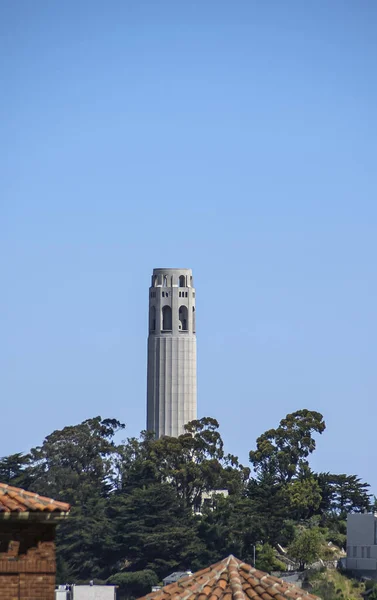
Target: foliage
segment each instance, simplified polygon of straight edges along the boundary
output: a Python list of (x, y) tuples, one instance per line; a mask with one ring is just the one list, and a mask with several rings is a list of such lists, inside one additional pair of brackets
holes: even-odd
[[(117, 433), (125, 427), (119, 420), (98, 417), (55, 431), (46, 437), (42, 444), (25, 454), (17, 453), (0, 459), (0, 481), (71, 503), (71, 514), (57, 527), (57, 583), (75, 582), (93, 579), (119, 581), (125, 598), (142, 595), (145, 587), (175, 570), (197, 570), (233, 554), (250, 563), (254, 561), (254, 547), (258, 568), (268, 571), (283, 568), (276, 557), (275, 545), (280, 544), (305, 567), (324, 552), (325, 540), (340, 546), (345, 544), (346, 512), (364, 510), (370, 506), (369, 486), (354, 475), (316, 474), (310, 470), (309, 458), (315, 447), (314, 435), (324, 432), (325, 426), (322, 414), (305, 409), (285, 416), (277, 429), (272, 429), (259, 436), (250, 457), (255, 476), (231, 454), (226, 454), (217, 421), (208, 417), (187, 423), (185, 433), (177, 438), (164, 437), (156, 440), (151, 432), (142, 432), (139, 438), (131, 438), (116, 444)], [(209, 491), (211, 500), (203, 502)], [(221, 490), (227, 490), (228, 495), (221, 495)]]
[(371, 580), (367, 580), (365, 583), (365, 589), (370, 592), (367, 597), (369, 599), (373, 600), (377, 600), (377, 584), (375, 581)]
[(344, 474), (338, 475), (327, 473), (321, 473), (316, 477), (321, 490), (322, 501), (321, 502), (321, 508), (323, 512), (336, 512), (341, 519), (345, 519), (348, 512), (362, 512), (371, 510), (371, 504), (368, 484), (362, 482), (357, 476)]
[(306, 471), (308, 467), (307, 457), (315, 450), (316, 444), (312, 434), (324, 432), (325, 426), (323, 417), (320, 413), (303, 409), (287, 415), (280, 423), (278, 428), (269, 430), (260, 436), (257, 440), (257, 450), (250, 451), (249, 458), (257, 474), (270, 474), (278, 481), (284, 483), (290, 482), (294, 477)]
[(203, 553), (197, 556), (192, 566), (196, 568), (215, 563), (230, 554), (242, 557), (246, 562), (251, 562), (253, 558), (253, 547), (261, 536), (260, 520), (254, 509), (252, 502), (248, 498), (233, 496), (225, 497), (218, 497), (213, 508), (206, 507), (203, 512), (203, 516), (197, 523), (199, 539), (203, 542)]
[(304, 529), (300, 528), (297, 532), (294, 539), (289, 546), (288, 551), (289, 556), (299, 562), (300, 570), (304, 570), (304, 568), (320, 558), (324, 540), (319, 528)]
[(286, 490), (288, 502), (291, 510), (291, 515), (298, 520), (303, 519), (307, 519), (314, 515), (316, 511), (319, 507), (322, 499), (320, 486), (314, 477), (310, 476), (302, 479), (297, 479), (288, 484)]
[(0, 481), (6, 484), (10, 484), (16, 487), (20, 487), (26, 489), (28, 488), (32, 480), (29, 468), (31, 457), (22, 453), (17, 453), (0, 459)]
[(258, 516), (258, 533), (259, 539), (263, 542), (272, 544), (279, 543), (285, 544), (290, 541), (294, 533), (289, 531), (289, 525), (286, 529), (285, 524), (289, 517), (289, 507), (286, 502), (285, 489), (283, 485), (279, 483), (275, 483), (274, 477), (269, 474), (263, 474), (256, 479), (251, 479), (248, 484), (246, 491), (247, 496), (252, 501), (253, 509), (253, 513)]
[(158, 578), (155, 572), (151, 570), (141, 570), (143, 571), (129, 572), (119, 572), (109, 577), (107, 583), (118, 586), (119, 587), (117, 596), (120, 600), (138, 598), (145, 595), (151, 591), (151, 587), (158, 584)]
[(267, 544), (257, 545), (256, 550), (256, 568), (262, 571), (270, 573), (272, 571), (280, 571), (285, 569), (285, 564), (277, 559), (275, 550), (270, 544), (266, 543)]
[(334, 569), (311, 572), (309, 578), (310, 592), (323, 600), (362, 600), (364, 591), (366, 586), (363, 583), (351, 578)]
[(239, 464), (237, 458), (231, 455), (225, 455), (223, 451), (223, 443), (218, 428), (217, 420), (208, 417), (193, 421), (186, 425), (186, 433), (176, 438), (166, 437), (155, 440), (151, 433), (143, 432), (139, 440), (135, 438), (128, 439), (126, 443), (118, 447), (119, 455), (116, 463), (120, 473), (119, 488), (125, 492), (131, 492), (134, 488), (147, 486), (168, 481), (174, 488), (178, 500), (182, 502), (186, 508), (193, 508), (201, 505), (203, 492), (219, 489), (227, 489), (230, 493), (241, 494), (250, 473), (250, 469)]
[(86, 420), (79, 425), (66, 427), (62, 430), (58, 430), (47, 436), (41, 447), (33, 448), (30, 452), (30, 467), (33, 484), (37, 486), (39, 492), (45, 495), (64, 500), (69, 503), (84, 502), (91, 498), (94, 490), (105, 495), (111, 487), (111, 480), (113, 461), (116, 449), (113, 439), (118, 430), (124, 429), (124, 425), (114, 419), (101, 420), (101, 416)]
[(174, 570), (187, 570), (200, 545), (196, 535), (195, 518), (191, 511), (184, 506), (183, 502), (178, 500), (173, 487), (168, 483), (157, 483), (145, 488), (136, 488), (129, 494), (113, 494), (108, 503), (107, 515), (112, 524), (113, 531), (111, 543), (112, 547), (109, 551), (109, 560), (120, 568), (126, 567), (134, 571), (150, 569), (156, 572), (160, 577), (164, 577)]

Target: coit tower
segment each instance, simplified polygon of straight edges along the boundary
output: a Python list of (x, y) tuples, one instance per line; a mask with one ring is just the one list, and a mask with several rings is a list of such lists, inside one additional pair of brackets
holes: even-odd
[(158, 268), (153, 270), (151, 285), (149, 292), (149, 327), (148, 350), (147, 401), (147, 430), (155, 432), (156, 437), (167, 436), (178, 436), (184, 432), (184, 425), (197, 417), (196, 337), (195, 312), (195, 291), (191, 269)]

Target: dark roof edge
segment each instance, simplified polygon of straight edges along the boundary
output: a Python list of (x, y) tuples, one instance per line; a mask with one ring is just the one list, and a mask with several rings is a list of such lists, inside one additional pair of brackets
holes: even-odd
[(65, 512), (58, 512), (30, 511), (32, 512), (24, 511), (19, 512), (15, 511), (9, 512), (5, 511), (0, 513), (0, 521), (28, 521), (49, 522), (54, 523), (60, 521), (64, 519), (69, 515), (69, 511)]

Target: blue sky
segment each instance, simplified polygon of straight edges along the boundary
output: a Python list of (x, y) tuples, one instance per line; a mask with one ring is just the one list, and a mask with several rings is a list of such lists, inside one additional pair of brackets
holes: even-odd
[(4, 1), (0, 8), (1, 55), (0, 136), (1, 296), (0, 394), (2, 409), (0, 456), (29, 449), (54, 430), (96, 415), (119, 418), (127, 424), (126, 435), (136, 435), (145, 425), (148, 285), (153, 267), (192, 267), (197, 290), (198, 378), (198, 414), (218, 418), (226, 447), (245, 463), (257, 436), (292, 411), (307, 407), (322, 412), (328, 425), (312, 461), (313, 469), (360, 475), (377, 494), (375, 463), (377, 404), (376, 242), (377, 126), (377, 4), (372, 0), (319, 2), (279, 1), (164, 1)]

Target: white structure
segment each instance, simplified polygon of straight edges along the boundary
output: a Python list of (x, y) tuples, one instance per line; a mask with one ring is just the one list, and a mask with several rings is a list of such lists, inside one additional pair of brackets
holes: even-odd
[(193, 508), (195, 514), (200, 515), (202, 514), (202, 510), (203, 506), (207, 505), (212, 511), (214, 506), (214, 501), (217, 496), (228, 497), (229, 493), (230, 492), (226, 489), (211, 490), (202, 492), (200, 497), (198, 498), (196, 503)]
[(117, 593), (116, 595), (117, 586), (107, 585), (71, 585), (67, 591), (64, 586), (60, 586), (55, 592), (55, 600), (116, 600)]
[(184, 433), (184, 425), (197, 417), (196, 339), (195, 312), (195, 291), (191, 269), (167, 269), (153, 269), (151, 286), (149, 290), (149, 326), (148, 349), (147, 406), (147, 430), (154, 431), (157, 438), (166, 435), (175, 437)]
[(349, 570), (369, 573), (371, 577), (377, 574), (377, 516), (374, 514), (361, 513), (359, 514), (349, 514), (347, 518), (347, 554), (346, 565)]

